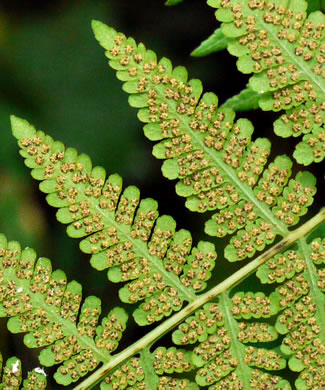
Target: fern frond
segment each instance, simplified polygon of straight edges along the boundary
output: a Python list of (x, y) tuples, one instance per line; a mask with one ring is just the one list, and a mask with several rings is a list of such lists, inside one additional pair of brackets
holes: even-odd
[(117, 70), (117, 77), (124, 82), (123, 89), (130, 94), (129, 101), (130, 105), (139, 108), (138, 118), (145, 123), (144, 129), (145, 135), (152, 141), (163, 140), (155, 145), (153, 151), (155, 157), (166, 160), (162, 167), (163, 174), (170, 179), (180, 179), (175, 188), (178, 194), (187, 198), (186, 205), (190, 210), (200, 212), (219, 210), (206, 225), (206, 231), (209, 235), (220, 237), (237, 232), (226, 248), (225, 255), (228, 260), (235, 261), (254, 256), (256, 252), (264, 249), (266, 245), (272, 243), (277, 235), (284, 237), (306, 212), (315, 192), (315, 178), (308, 172), (298, 173), (295, 179), (290, 180), (292, 161), (286, 156), (279, 156), (265, 169), (270, 149), (270, 141), (260, 138), (251, 143), (253, 125), (246, 119), (240, 119), (234, 123), (235, 112), (229, 108), (217, 107), (219, 99), (212, 93), (205, 93), (201, 98), (202, 86), (199, 80), (187, 80), (187, 73), (184, 67), (172, 68), (171, 62), (166, 57), (157, 62), (156, 55), (142, 44), (137, 45), (134, 40), (99, 22), (93, 22), (96, 37), (105, 49), (111, 67)]
[(325, 73), (324, 64), (325, 40), (325, 15), (318, 11), (307, 14), (308, 1), (302, 0), (293, 1), (285, 0), (209, 0), (208, 4), (217, 9), (216, 16), (222, 24), (222, 31), (227, 38), (232, 38), (228, 45), (229, 52), (239, 58), (237, 62), (238, 69), (244, 73), (254, 73), (249, 82), (251, 88), (259, 93), (272, 92), (261, 97), (259, 104), (263, 110), (286, 111), (274, 124), (274, 132), (281, 137), (297, 137), (303, 134), (307, 134), (298, 145), (294, 155), (298, 162), (307, 165), (313, 162), (321, 162), (325, 156), (325, 131), (324, 127), (325, 105)]
[(23, 382), (22, 374), (22, 370), (20, 358), (12, 357), (8, 359), (4, 367), (1, 352), (0, 355), (0, 389), (3, 390), (40, 390), (45, 389), (47, 384), (46, 375), (43, 369), (39, 368), (36, 368), (29, 372), (26, 379), (25, 378)]
[(113, 351), (117, 348), (126, 324), (128, 316), (122, 308), (114, 308), (98, 325), (98, 321), (101, 311), (101, 302), (97, 297), (91, 296), (85, 299), (82, 305), (81, 285), (74, 281), (67, 283), (66, 276), (62, 270), (53, 271), (50, 260), (42, 258), (37, 259), (36, 253), (31, 248), (21, 249), (19, 243), (13, 241), (7, 242), (5, 235), (0, 235), (0, 317), (10, 317), (8, 321), (8, 329), (13, 333), (25, 333), (24, 342), (28, 348), (46, 347), (40, 352), (40, 362), (45, 367), (61, 364), (54, 376), (57, 382), (66, 385), (76, 381), (89, 372), (94, 370), (99, 364), (108, 362)]
[(257, 274), (262, 283), (275, 283), (279, 284), (275, 292), (271, 294), (273, 299), (277, 300), (283, 312), (277, 317), (276, 328), (279, 333), (285, 335), (282, 342), (281, 349), (284, 354), (288, 355), (290, 370), (301, 373), (295, 383), (297, 390), (320, 389), (325, 387), (325, 319), (324, 302), (325, 280), (325, 239), (317, 238), (308, 244), (305, 238), (300, 238), (298, 249), (289, 250), (269, 260), (258, 269)]
[(32, 177), (41, 181), (40, 190), (47, 193), (47, 202), (58, 209), (57, 217), (60, 222), (68, 224), (67, 232), (70, 237), (86, 237), (80, 244), (81, 251), (92, 254), (91, 265), (98, 270), (108, 270), (108, 279), (114, 282), (129, 282), (121, 288), (119, 294), (122, 302), (134, 303), (145, 300), (134, 313), (135, 320), (141, 325), (150, 324), (181, 309), (184, 301), (191, 302), (196, 298), (196, 294), (204, 290), (215, 264), (216, 254), (214, 245), (207, 242), (199, 242), (198, 246), (192, 248), (192, 239), (190, 233), (185, 230), (176, 231), (176, 222), (169, 216), (158, 217), (157, 202), (152, 199), (145, 199), (140, 202), (140, 192), (135, 186), (129, 186), (122, 192), (122, 178), (115, 174), (106, 178), (105, 170), (101, 167), (93, 167), (89, 157), (84, 154), (79, 155), (75, 149), (67, 148), (60, 142), (54, 141), (51, 137), (37, 130), (26, 121), (13, 117), (12, 122), (13, 132), (21, 148), (21, 154), (25, 159), (25, 164), (32, 169)]

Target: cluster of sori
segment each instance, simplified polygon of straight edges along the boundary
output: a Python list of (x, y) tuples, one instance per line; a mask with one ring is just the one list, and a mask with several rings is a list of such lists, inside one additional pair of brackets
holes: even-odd
[(31, 348), (45, 347), (40, 354), (40, 363), (45, 366), (61, 364), (55, 376), (59, 383), (68, 384), (77, 380), (96, 368), (99, 363), (108, 361), (111, 353), (116, 349), (124, 331), (128, 316), (122, 308), (115, 308), (98, 324), (99, 317), (101, 313), (101, 304), (99, 299), (92, 296), (85, 299), (82, 305), (81, 285), (74, 281), (67, 283), (66, 276), (62, 270), (52, 271), (51, 262), (45, 258), (37, 258), (36, 253), (30, 248), (22, 250), (17, 242), (8, 242), (2, 234), (0, 242), (0, 316), (9, 317), (8, 328), (13, 333), (25, 332), (24, 343)]
[(246, 319), (253, 318), (269, 317), (277, 312), (277, 305), (274, 304), (269, 297), (265, 296), (265, 294), (261, 292), (255, 293), (250, 292), (244, 293), (245, 292), (240, 292), (235, 294), (232, 298), (232, 313), (235, 318), (242, 318)]
[(307, 134), (298, 145), (294, 155), (297, 161), (306, 165), (323, 160), (325, 156), (325, 138), (324, 123), (325, 107), (324, 103), (325, 55), (324, 37), (325, 33), (325, 16), (320, 12), (313, 12), (308, 17), (307, 12), (308, 1), (300, 0), (293, 3), (283, 0), (253, 0), (249, 1), (233, 0), (208, 0), (211, 6), (217, 8), (216, 16), (219, 21), (223, 22), (222, 31), (229, 38), (228, 49), (232, 55), (239, 57), (238, 63), (238, 69), (244, 73), (256, 73), (250, 80), (250, 88), (264, 95), (258, 102), (262, 109), (278, 111), (287, 110), (274, 125), (274, 129), (277, 135), (285, 137)]
[(272, 258), (264, 265), (258, 271), (258, 276), (263, 283), (275, 283), (273, 282), (281, 283), (288, 279), (292, 278), (295, 274), (300, 272), (304, 270), (305, 266), (305, 262), (303, 257), (293, 250), (289, 250), (277, 255)]
[[(189, 371), (193, 369), (193, 365), (191, 362), (191, 351), (179, 350), (173, 347), (168, 349), (161, 346), (147, 356), (134, 357), (124, 363), (110, 374), (105, 379), (101, 384), (101, 390), (122, 390), (126, 389), (133, 390), (150, 390), (149, 386), (156, 386), (157, 390), (173, 389), (174, 390), (183, 390), (187, 389), (194, 390), (198, 390), (197, 384), (186, 379), (173, 378), (162, 374), (180, 373)], [(147, 359), (146, 364), (144, 364), (144, 359)], [(150, 379), (146, 377), (150, 375)]]

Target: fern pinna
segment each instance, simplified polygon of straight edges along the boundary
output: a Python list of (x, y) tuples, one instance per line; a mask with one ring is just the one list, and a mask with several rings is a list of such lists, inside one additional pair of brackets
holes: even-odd
[(208, 4), (213, 8), (217, 8), (216, 17), (222, 23), (221, 28), (222, 32), (228, 39), (228, 49), (230, 53), (238, 57), (238, 69), (244, 73), (254, 73), (249, 82), (250, 88), (263, 95), (259, 100), (259, 105), (263, 110), (286, 111), (274, 124), (274, 132), (281, 137), (296, 137), (306, 134), (297, 146), (294, 156), (299, 163), (307, 165), (313, 162), (321, 162), (325, 156), (325, 132), (324, 128), (325, 96), (325, 71), (324, 67), (325, 55), (325, 17), (322, 12), (316, 11), (307, 15), (308, 1), (304, 0), (208, 0)]
[[(267, 139), (250, 140), (254, 126), (246, 119), (235, 120), (235, 111), (225, 106), (218, 108), (217, 97), (211, 93), (203, 94), (200, 80), (187, 80), (186, 69), (179, 67), (173, 69), (170, 61), (164, 58), (158, 62), (152, 51), (99, 22), (93, 22), (96, 37), (106, 49), (110, 62), (130, 96), (130, 105), (140, 108), (139, 119), (146, 123), (144, 130), (149, 139), (160, 142), (154, 146), (154, 156), (164, 159), (163, 172), (169, 179), (179, 179), (176, 192), (187, 198), (187, 206), (195, 212), (218, 211), (206, 224), (206, 231), (213, 236), (234, 235), (225, 249), (225, 257), (232, 262), (254, 257), (258, 251), (265, 251), (218, 285), (205, 290), (215, 265), (216, 253), (213, 243), (200, 242), (193, 249), (191, 234), (185, 230), (176, 231), (176, 222), (169, 216), (158, 217), (158, 205), (153, 199), (140, 199), (139, 190), (132, 185), (122, 190), (122, 179), (116, 173), (107, 177), (104, 168), (93, 167), (89, 157), (65, 146), (21, 119), (12, 116), (13, 135), (18, 139), (21, 154), (51, 206), (56, 207), (58, 220), (67, 225), (68, 236), (84, 239), (80, 243), (81, 250), (91, 255), (91, 265), (99, 271), (106, 270), (109, 281), (125, 283), (119, 292), (122, 302), (138, 305), (133, 313), (135, 321), (142, 326), (163, 320), (137, 341), (123, 350), (116, 348), (129, 319), (124, 309), (115, 307), (100, 321), (101, 308), (99, 298), (87, 297), (81, 306), (81, 286), (75, 281), (68, 283), (62, 270), (52, 271), (50, 260), (37, 257), (32, 248), (21, 250), (20, 245), (0, 237), (0, 316), (9, 318), (8, 327), (12, 333), (26, 333), (24, 343), (31, 348), (42, 347), (40, 362), (44, 367), (60, 365), (54, 377), (59, 384), (68, 385), (96, 370), (73, 389), (78, 390), (92, 388), (99, 383), (102, 390), (173, 390), (206, 388), (210, 390), (233, 389), (288, 390), (292, 388), (318, 390), (324, 387), (324, 273), (325, 247), (321, 237), (309, 238), (309, 233), (325, 219), (325, 209), (296, 230), (292, 230), (311, 204), (316, 190), (314, 176), (303, 171), (290, 180), (292, 163), (288, 156), (280, 156), (267, 165), (270, 143)], [(20, 374), (3, 376), (2, 389), (12, 379), (20, 387)], [(160, 345), (159, 339), (168, 333), (170, 347)], [(20, 364), (16, 361), (6, 370), (16, 371)], [(34, 382), (28, 385), (30, 390), (42, 387)], [(284, 370), (287, 366), (294, 373), (294, 378)], [(250, 280), (254, 280), (254, 290), (249, 292)], [(283, 239), (266, 250), (279, 236)], [(169, 1), (170, 6), (181, 1)], [(44, 386), (44, 377), (38, 379)]]
[(130, 105), (140, 108), (138, 115), (140, 120), (147, 123), (144, 127), (144, 133), (151, 140), (163, 140), (154, 146), (153, 153), (155, 157), (166, 160), (162, 167), (163, 174), (170, 179), (180, 179), (175, 188), (178, 194), (187, 198), (186, 205), (190, 210), (200, 212), (219, 210), (206, 224), (205, 232), (218, 238), (236, 232), (225, 250), (225, 257), (231, 261), (238, 261), (253, 256), (275, 240), (277, 235), (286, 236), (290, 228), (298, 223), (300, 216), (305, 214), (315, 192), (315, 179), (309, 172), (299, 172), (295, 179), (290, 180), (292, 163), (288, 156), (279, 156), (265, 169), (271, 146), (269, 140), (259, 138), (252, 143), (253, 124), (246, 119), (240, 119), (234, 122), (235, 112), (229, 108), (218, 107), (218, 98), (212, 93), (205, 93), (201, 98), (202, 86), (199, 80), (187, 80), (187, 73), (184, 67), (172, 68), (171, 62), (165, 58), (157, 62), (156, 55), (141, 44), (137, 45), (133, 40), (96, 21), (93, 25), (97, 39), (106, 50), (110, 66), (117, 70), (117, 77), (124, 81), (123, 89), (131, 94), (129, 101)]
[(60, 222), (68, 224), (67, 233), (72, 237), (87, 237), (79, 245), (83, 252), (92, 254), (91, 265), (98, 270), (108, 270), (108, 279), (114, 282), (129, 282), (120, 289), (119, 295), (123, 302), (134, 303), (144, 300), (134, 314), (135, 319), (139, 325), (150, 324), (173, 312), (181, 309), (184, 301), (191, 302), (196, 299), (196, 294), (204, 289), (214, 267), (216, 256), (214, 245), (207, 242), (201, 242), (193, 249), (191, 234), (185, 230), (176, 231), (176, 222), (169, 216), (158, 217), (157, 202), (152, 199), (143, 199), (140, 203), (140, 192), (135, 186), (129, 186), (122, 193), (122, 178), (116, 174), (111, 175), (106, 179), (105, 170), (101, 167), (93, 167), (89, 157), (84, 154), (79, 155), (74, 148), (65, 148), (61, 142), (55, 141), (23, 120), (12, 117), (13, 133), (18, 140), (26, 165), (32, 169), (32, 177), (42, 181), (39, 186), (42, 191), (48, 193), (47, 200), (50, 205), (58, 208), (57, 217)]

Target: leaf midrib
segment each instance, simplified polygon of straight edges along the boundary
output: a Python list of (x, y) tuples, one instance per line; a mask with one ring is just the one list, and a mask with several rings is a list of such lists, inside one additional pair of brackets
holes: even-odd
[(249, 389), (250, 387), (249, 376), (250, 370), (248, 366), (244, 361), (243, 356), (244, 358), (244, 352), (243, 354), (244, 346), (238, 341), (237, 334), (237, 327), (234, 320), (233, 316), (230, 312), (230, 308), (232, 304), (227, 292), (223, 292), (220, 297), (220, 302), (224, 312), (226, 319), (224, 326), (227, 328), (231, 338), (231, 343), (230, 348), (233, 352), (234, 356), (238, 361), (238, 365), (234, 371), (240, 370), (241, 374), (239, 376), (241, 380), (244, 384), (244, 389)]
[[(154, 268), (158, 273), (164, 277), (165, 281), (168, 281), (170, 287), (174, 287), (177, 291), (182, 293), (184, 298), (190, 302), (194, 301), (197, 297), (195, 294), (190, 292), (179, 280), (177, 276), (167, 271), (164, 267), (161, 260), (157, 257), (150, 255), (149, 252), (144, 250), (144, 247), (147, 247), (148, 244), (133, 238), (129, 233), (128, 228), (122, 225), (117, 223), (114, 219), (109, 217), (108, 213), (105, 213), (105, 211), (99, 207), (99, 202), (92, 198), (88, 198), (84, 197), (84, 199), (91, 203), (92, 207), (104, 217), (108, 223), (113, 226), (123, 235), (133, 244), (144, 257), (149, 259), (151, 268)], [(70, 180), (70, 188), (74, 185)], [(104, 222), (104, 230), (107, 226)], [(114, 214), (115, 216), (116, 211), (115, 209)]]

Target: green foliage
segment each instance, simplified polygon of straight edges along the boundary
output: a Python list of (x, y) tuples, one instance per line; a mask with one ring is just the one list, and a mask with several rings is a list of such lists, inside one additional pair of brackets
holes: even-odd
[(50, 367), (57, 364), (62, 364), (54, 376), (57, 382), (66, 385), (76, 381), (81, 377), (93, 370), (102, 362), (106, 362), (110, 359), (110, 355), (117, 347), (128, 317), (124, 310), (120, 308), (114, 308), (97, 326), (99, 316), (101, 312), (101, 302), (97, 297), (91, 296), (85, 299), (82, 305), (82, 288), (80, 284), (74, 281), (67, 283), (65, 272), (60, 270), (52, 271), (52, 266), (50, 260), (42, 258), (37, 259), (35, 251), (30, 248), (22, 250), (18, 242), (11, 241), (7, 242), (6, 236), (0, 235), (0, 317), (9, 317), (8, 328), (12, 333), (25, 333), (24, 340), (25, 345), (30, 348), (44, 347), (39, 356), (40, 362), (43, 366)]
[(278, 334), (274, 327), (265, 322), (246, 322), (245, 319), (254, 318), (268, 318), (278, 311), (276, 305), (262, 293), (237, 293), (231, 298), (225, 293), (220, 296), (218, 304), (207, 304), (193, 315), (185, 320), (173, 334), (173, 340), (175, 344), (183, 345), (196, 343), (193, 353), (193, 361), (199, 369), (196, 375), (196, 382), (201, 386), (216, 384), (211, 388), (220, 390), (226, 388), (261, 389), (261, 381), (272, 384), (274, 389), (291, 389), (288, 382), (275, 375), (267, 374), (259, 369), (264, 369), (268, 371), (280, 370), (284, 368), (286, 364), (282, 356), (274, 351), (253, 345), (257, 343), (261, 345), (276, 339)]
[(184, 301), (191, 302), (195, 299), (197, 293), (204, 290), (215, 263), (216, 255), (213, 244), (201, 241), (196, 248), (192, 248), (192, 239), (190, 233), (185, 230), (176, 231), (176, 222), (169, 216), (158, 217), (157, 202), (152, 199), (144, 199), (140, 201), (140, 192), (135, 186), (128, 186), (122, 193), (122, 178), (116, 174), (110, 175), (106, 180), (106, 171), (101, 167), (93, 167), (89, 157), (84, 154), (79, 155), (74, 148), (65, 148), (63, 144), (38, 131), (26, 121), (12, 116), (13, 134), (17, 139), (27, 166), (32, 169), (32, 175), (36, 180), (41, 180), (40, 189), (47, 194), (47, 202), (52, 206), (58, 208), (57, 218), (61, 223), (68, 224), (67, 231), (69, 236), (77, 238), (87, 237), (80, 244), (80, 248), (83, 252), (91, 254), (91, 265), (98, 270), (108, 270), (108, 279), (115, 283), (131, 281), (120, 289), (119, 295), (123, 302), (134, 303), (145, 300), (134, 314), (136, 322), (142, 326), (155, 322), (181, 308)]
[(142, 390), (150, 390), (156, 388), (165, 389), (188, 390), (197, 390), (199, 389), (196, 383), (188, 379), (170, 376), (173, 374), (179, 374), (188, 372), (194, 369), (194, 365), (192, 362), (192, 353), (183, 349), (159, 347), (151, 353), (148, 349), (144, 349), (139, 355), (128, 360), (107, 376), (101, 384), (101, 390), (123, 389)]
[(299, 249), (290, 250), (276, 256), (259, 268), (257, 275), (263, 283), (277, 283), (278, 286), (273, 294), (273, 299), (278, 300), (282, 311), (276, 322), (276, 330), (285, 336), (282, 341), (281, 351), (289, 357), (289, 366), (292, 371), (301, 372), (296, 382), (297, 389), (321, 388), (325, 387), (324, 364), (325, 334), (323, 329), (325, 322), (324, 302), (325, 280), (325, 239), (318, 238), (307, 244), (306, 239), (301, 239)]
[(297, 224), (301, 216), (306, 213), (315, 192), (315, 179), (309, 172), (299, 172), (295, 179), (290, 180), (292, 163), (288, 156), (279, 156), (265, 168), (270, 150), (270, 141), (259, 138), (252, 143), (253, 124), (245, 118), (234, 121), (235, 115), (234, 110), (223, 106), (218, 109), (218, 98), (212, 93), (205, 93), (201, 98), (202, 88), (201, 81), (193, 79), (187, 82), (187, 73), (184, 67), (172, 68), (171, 62), (166, 57), (157, 62), (156, 55), (142, 44), (137, 45), (134, 40), (99, 22), (93, 22), (96, 37), (105, 49), (111, 67), (117, 70), (117, 77), (124, 82), (123, 90), (131, 94), (129, 101), (130, 105), (139, 109), (138, 117), (143, 122), (148, 123), (144, 127), (144, 133), (150, 140), (157, 141), (164, 139), (153, 147), (153, 155), (157, 158), (166, 160), (162, 167), (163, 175), (169, 179), (179, 179), (175, 189), (179, 195), (187, 198), (186, 205), (191, 211), (201, 212), (219, 210), (206, 224), (205, 232), (212, 236), (221, 237), (236, 232), (225, 250), (225, 257), (231, 261), (238, 261), (255, 255), (256, 251), (261, 251), (279, 235), (283, 237), (288, 233), (288, 228)]
[(195, 49), (191, 54), (193, 56), (197, 57), (201, 57), (206, 56), (210, 54), (224, 49), (227, 47), (229, 40), (222, 32), (220, 28), (219, 28), (215, 30), (213, 34), (200, 44), (200, 46)]
[(47, 381), (46, 380), (46, 376), (42, 368), (36, 368), (30, 372), (28, 374), (27, 378), (22, 382), (22, 371), (21, 362), (18, 358), (14, 357), (8, 359), (4, 367), (2, 365), (3, 363), (1, 353), (0, 356), (0, 390), (16, 390), (20, 389), (25, 390), (41, 390), (46, 388)]
[(250, 88), (263, 95), (259, 101), (259, 105), (263, 110), (286, 111), (274, 124), (274, 132), (281, 137), (296, 137), (306, 134), (303, 139), (297, 146), (294, 156), (299, 163), (306, 165), (323, 160), (325, 156), (324, 103), (325, 99), (324, 64), (324, 53), (325, 15), (318, 11), (307, 14), (308, 1), (302, 0), (293, 1), (283, 0), (267, 1), (265, 0), (209, 0), (208, 4), (212, 7), (217, 8), (216, 17), (222, 24), (221, 28), (224, 35), (230, 39), (228, 49), (231, 54), (239, 57), (237, 63), (238, 69), (245, 74), (254, 73), (249, 82)]
[(246, 89), (242, 90), (239, 94), (232, 97), (227, 100), (222, 106), (223, 108), (227, 107), (232, 109), (237, 112), (238, 111), (247, 111), (259, 108), (258, 104), (261, 94), (257, 92), (254, 91), (248, 87)]
[[(93, 22), (94, 32), (129, 97), (129, 105), (139, 109), (138, 116), (143, 123), (145, 136), (156, 143), (152, 154), (164, 161), (162, 171), (168, 179), (177, 179), (176, 192), (186, 198), (186, 207), (195, 212), (214, 212), (205, 227), (206, 233), (220, 238), (231, 234), (230, 244), (217, 242), (224, 250), (224, 257), (232, 262), (254, 257), (257, 252), (265, 252), (214, 286), (216, 253), (214, 243), (201, 241), (193, 248), (191, 233), (184, 229), (177, 231), (174, 219), (168, 215), (159, 216), (157, 202), (150, 198), (140, 200), (140, 192), (136, 186), (122, 187), (122, 178), (117, 174), (106, 175), (105, 168), (93, 166), (89, 157), (36, 129), (25, 120), (11, 116), (13, 136), (17, 139), (21, 154), (49, 205), (57, 209), (56, 218), (66, 226), (69, 237), (81, 238), (80, 250), (91, 255), (90, 263), (98, 271), (106, 270), (109, 281), (123, 284), (119, 291), (121, 302), (136, 305), (131, 309), (135, 322), (140, 326), (156, 324), (133, 344), (117, 349), (129, 316), (122, 307), (113, 307), (100, 323), (101, 301), (92, 295), (82, 302), (81, 285), (74, 281), (68, 283), (65, 273), (60, 270), (53, 271), (50, 259), (39, 258), (31, 248), (21, 249), (19, 244), (0, 234), (0, 317), (8, 317), (8, 329), (13, 333), (25, 333), (24, 342), (28, 348), (42, 348), (38, 358), (44, 368), (59, 365), (54, 377), (58, 384), (70, 385), (93, 371), (75, 390), (88, 389), (100, 384), (100, 390), (235, 390), (291, 390), (317, 390), (324, 387), (325, 316), (324, 311), (324, 271), (325, 253), (324, 224), (310, 234), (325, 218), (324, 210), (296, 229), (292, 229), (308, 211), (316, 191), (314, 176), (308, 172), (298, 172), (292, 179), (293, 162), (285, 154), (268, 163), (270, 140), (253, 137), (253, 125), (245, 118), (235, 120), (235, 111), (255, 109), (258, 102), (264, 109), (272, 109), (277, 98), (290, 116), (290, 107), (284, 107), (283, 89), (296, 93), (295, 87), (310, 84), (313, 88), (296, 107), (314, 105), (321, 109), (322, 96), (303, 72), (279, 89), (266, 87), (269, 69), (278, 70), (279, 64), (269, 67), (268, 58), (281, 57), (291, 73), (292, 56), (287, 56), (294, 42), (282, 44), (279, 55), (254, 59), (241, 40), (251, 34), (256, 38), (257, 54), (269, 46), (259, 36), (266, 24), (276, 36), (280, 29), (275, 12), (281, 15), (278, 22), (283, 26), (299, 13), (302, 34), (315, 33), (309, 22), (322, 20), (320, 12), (312, 13), (315, 3), (310, 6), (308, 20), (304, 22), (306, 5), (302, 0), (274, 2), (261, 0), (210, 0), (209, 4), (218, 8), (217, 16), (224, 24), (198, 51), (206, 55), (224, 34), (230, 50), (237, 50), (239, 66), (248, 73), (254, 73), (247, 88), (218, 108), (218, 97), (212, 93), (203, 94), (200, 80), (189, 80), (184, 67), (174, 67), (166, 57), (158, 61), (155, 53), (100, 22)], [(7, 362), (0, 388), (4, 390), (18, 389), (22, 381), (20, 359), (12, 358)], [(43, 369), (35, 368), (23, 383), (23, 389), (41, 389), (47, 385)], [(312, 60), (298, 59), (298, 66), (313, 63), (307, 70), (314, 73), (320, 56), (316, 53)], [(315, 137), (315, 124), (321, 126), (314, 116), (311, 132), (304, 137)], [(181, 1), (166, 1), (173, 6)], [(316, 26), (316, 32), (322, 33), (322, 28)], [(293, 7), (290, 12), (281, 6)]]

